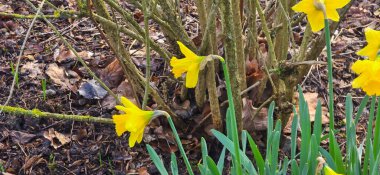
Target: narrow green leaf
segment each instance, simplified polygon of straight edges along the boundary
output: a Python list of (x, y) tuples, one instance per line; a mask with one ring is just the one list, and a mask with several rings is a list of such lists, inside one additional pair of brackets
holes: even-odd
[(218, 168), (218, 172), (219, 170), (220, 174), (223, 174), (224, 163), (225, 157), (226, 147), (223, 147), (222, 151), (219, 158), (217, 166)]
[(318, 99), (315, 115), (313, 135), (314, 133), (316, 140), (316, 145), (319, 146), (321, 141), (322, 125), (322, 111), (320, 99), (319, 101)]
[(336, 170), (334, 169), (338, 169), (337, 168), (336, 164), (333, 158), (328, 151), (327, 151), (321, 147), (319, 147), (319, 152), (323, 155), (321, 156), (325, 157), (326, 162), (330, 168)]
[[(211, 131), (216, 138), (222, 143), (231, 154), (233, 156), (235, 156), (235, 150), (234, 143), (222, 133), (216, 130), (212, 129)], [(246, 155), (242, 153), (243, 152), (239, 149), (240, 154), (242, 159), (241, 165), (247, 170), (249, 174), (257, 174), (257, 172), (252, 163)], [(242, 167), (239, 165), (234, 165), (235, 169), (238, 166)]]
[(264, 175), (264, 173), (265, 165), (264, 160), (259, 150), (257, 145), (255, 143), (252, 137), (248, 134), (248, 141), (250, 145), (250, 147), (253, 153), (254, 158), (256, 162), (259, 172), (260, 175)]
[(294, 158), (291, 162), (291, 169), (292, 175), (299, 175), (299, 171), (300, 171), (296, 160)]
[(241, 135), (242, 139), (241, 138), (242, 141), (242, 148), (244, 155), (246, 152), (247, 138), (247, 131), (243, 130), (242, 133), (242, 137)]
[[(295, 160), (296, 155), (297, 143), (296, 145), (297, 141), (298, 124), (298, 115), (294, 106), (293, 107), (293, 111), (294, 115), (291, 128), (291, 160)], [(292, 165), (293, 167), (293, 164)]]
[(206, 167), (207, 165), (206, 157), (208, 156), (208, 154), (207, 144), (204, 138), (202, 136), (201, 141), (201, 147), (202, 157), (203, 163)]
[(160, 173), (160, 174), (164, 175), (168, 175), (168, 173), (162, 161), (159, 157), (154, 149), (148, 144), (146, 146), (151, 159), (157, 168)]
[(355, 125), (358, 123), (359, 119), (362, 114), (364, 110), (367, 105), (369, 98), (368, 94), (367, 96), (366, 94), (365, 96), (362, 100), (360, 104), (357, 112), (355, 116)]
[(171, 155), (171, 167), (172, 175), (178, 175), (178, 168), (177, 159), (174, 152), (172, 152)]
[(368, 165), (370, 161), (371, 155), (373, 155), (372, 149), (371, 139), (372, 141), (372, 127), (374, 116), (376, 100), (376, 96), (372, 96), (370, 107), (369, 117), (367, 126), (368, 128), (366, 136), (366, 144), (364, 159), (363, 167), (362, 172), (363, 175), (367, 175), (370, 170), (368, 166)]
[(219, 171), (216, 164), (215, 163), (212, 159), (211, 157), (207, 156), (206, 158), (207, 162), (207, 166), (210, 171), (212, 175), (220, 175)]

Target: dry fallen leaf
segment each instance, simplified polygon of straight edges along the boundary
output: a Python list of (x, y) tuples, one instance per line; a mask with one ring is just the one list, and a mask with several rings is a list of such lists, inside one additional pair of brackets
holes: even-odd
[(28, 62), (23, 65), (20, 70), (20, 73), (23, 74), (27, 73), (29, 77), (33, 79), (37, 77), (42, 75), (42, 70), (40, 69), (44, 66), (43, 65), (42, 63), (37, 63), (37, 61), (32, 61), (34, 62)]
[[(308, 108), (310, 116), (310, 121), (313, 122), (315, 121), (315, 117), (316, 109), (318, 102), (318, 94), (316, 93), (304, 93), (304, 97), (308, 104)], [(322, 124), (326, 124), (329, 123), (328, 111), (327, 107), (323, 106), (321, 107), (322, 111)], [(291, 133), (291, 125), (293, 118), (294, 113), (293, 115), (292, 113), (287, 124), (284, 129), (284, 133), (288, 134)], [(299, 112), (299, 106), (297, 103), (296, 108), (297, 112)], [(297, 97), (296, 97), (297, 99), (299, 98)]]
[(51, 63), (53, 64), (49, 64), (47, 69), (46, 72), (46, 73), (54, 83), (60, 86), (61, 86), (62, 89), (69, 90), (76, 92), (77, 88), (71, 84), (68, 78), (66, 77), (64, 68), (60, 67), (55, 63)]
[(49, 130), (44, 132), (43, 135), (43, 136), (51, 142), (51, 146), (52, 146), (56, 149), (70, 142), (71, 141), (70, 137), (67, 136), (54, 130), (55, 129), (51, 128)]
[(34, 134), (25, 133), (20, 131), (11, 131), (10, 133), (11, 139), (12, 137), (13, 142), (20, 144), (25, 144), (31, 141), (32, 139), (36, 137), (36, 135)]
[(31, 157), (27, 156), (25, 159), (25, 162), (23, 166), (22, 167), (23, 170), (29, 170), (27, 169), (31, 168), (36, 165), (44, 161), (44, 159), (40, 157), (42, 156), (40, 155), (34, 155)]

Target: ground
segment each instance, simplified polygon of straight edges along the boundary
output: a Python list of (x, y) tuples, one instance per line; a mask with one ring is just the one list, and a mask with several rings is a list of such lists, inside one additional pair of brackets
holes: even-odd
[[(176, 151), (179, 156), (174, 140), (164, 120), (157, 120), (151, 123), (146, 132), (143, 143), (137, 145), (133, 148), (128, 148), (128, 134), (118, 138), (112, 125), (24, 117), (11, 115), (2, 113), (0, 117), (0, 170), (13, 174), (124, 174), (128, 173), (145, 174), (158, 174), (157, 170), (150, 159), (145, 147), (145, 143), (152, 145), (165, 161), (170, 160), (170, 152)], [(113, 109), (108, 96), (101, 100), (86, 98), (78, 92), (84, 82), (91, 82), (91, 78), (75, 59), (53, 32), (44, 22), (38, 20), (34, 26), (21, 59), (19, 79), (9, 105), (30, 109), (37, 108), (42, 111), (58, 113), (91, 115), (98, 117), (111, 118), (117, 111)], [(344, 101), (347, 93), (352, 93), (355, 108), (359, 105), (364, 93), (359, 90), (352, 89), (350, 84), (355, 76), (349, 68), (355, 60), (362, 59), (354, 53), (365, 45), (363, 29), (367, 27), (378, 27), (380, 22), (379, 5), (375, 4), (374, 0), (364, 1), (358, 0), (343, 18), (339, 28), (334, 32), (333, 43), (335, 106), (336, 125), (339, 138), (344, 139)], [(92, 22), (88, 19), (53, 19), (51, 20), (82, 55), (90, 67), (112, 87), (126, 96), (130, 87), (128, 83), (121, 78), (120, 73), (111, 63), (114, 58), (108, 46), (101, 38)], [(0, 103), (4, 104), (8, 96), (13, 78), (12, 71), (15, 65), (27, 30), (31, 22), (31, 19), (20, 19), (4, 18), (0, 16)], [(327, 78), (325, 65), (314, 65), (301, 84), (304, 92), (317, 93), (325, 107), (327, 98)], [(194, 129), (190, 126), (182, 131), (180, 136), (190, 158), (194, 165), (200, 160), (200, 136), (207, 133), (195, 134), (197, 130), (203, 130), (200, 126)], [(24, 2), (0, 0), (0, 12), (6, 12), (24, 14), (33, 14)], [(144, 61), (141, 55), (141, 46), (124, 37), (124, 41), (129, 49), (135, 62), (139, 68), (144, 69)], [(200, 116), (203, 111), (197, 109), (188, 102), (173, 107), (183, 112)], [(171, 72), (161, 70), (165, 62), (154, 56), (152, 72), (161, 75), (167, 75)], [(165, 100), (171, 102), (176, 87), (170, 86), (166, 88), (161, 88), (160, 92), (166, 95)], [(368, 115), (362, 115), (357, 133), (365, 134), (365, 126)], [(158, 31), (150, 35), (157, 41), (163, 38), (163, 34)], [(43, 97), (42, 84), (46, 79), (46, 98)], [(189, 14), (186, 20), (190, 20), (190, 24), (194, 22), (194, 14)], [(70, 1), (61, 1), (57, 5), (70, 6)], [(160, 81), (166, 81), (171, 85), (173, 80), (169, 78)], [(324, 51), (319, 60), (325, 61)], [(42, 12), (51, 13), (48, 8)], [(266, 137), (258, 135), (259, 140)], [(135, 20), (141, 20), (137, 14)], [(367, 109), (363, 114), (369, 114)]]

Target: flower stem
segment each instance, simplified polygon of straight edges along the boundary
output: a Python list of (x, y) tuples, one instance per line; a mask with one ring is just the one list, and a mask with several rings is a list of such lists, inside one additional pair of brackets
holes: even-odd
[(329, 125), (330, 130), (333, 130), (334, 128), (334, 103), (333, 84), (333, 74), (332, 69), (333, 69), (331, 45), (330, 34), (329, 23), (328, 19), (326, 19), (324, 20), (325, 26), (325, 35), (326, 45), (327, 55), (328, 73), (328, 84), (329, 102), (329, 116), (330, 120)]
[(194, 174), (191, 167), (190, 163), (186, 154), (183, 147), (177, 131), (171, 118), (170, 115), (169, 116), (166, 112), (167, 115), (166, 116), (168, 120), (170, 126), (173, 132), (173, 134), (177, 143), (178, 146), (180, 150), (180, 152), (184, 160), (187, 170), (189, 174), (190, 175), (194, 175)]

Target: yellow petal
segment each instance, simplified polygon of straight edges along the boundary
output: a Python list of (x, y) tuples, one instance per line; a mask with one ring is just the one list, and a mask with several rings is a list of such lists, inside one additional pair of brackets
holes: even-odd
[(186, 87), (189, 88), (193, 88), (197, 85), (199, 72), (199, 63), (194, 63), (196, 64), (191, 64), (187, 73), (186, 78)]
[(193, 59), (195, 59), (199, 56), (197, 55), (185, 46), (182, 42), (178, 41), (177, 42), (178, 44), (182, 53), (184, 54), (186, 58)]
[(332, 20), (335, 21), (339, 21), (340, 17), (338, 12), (337, 12), (336, 8), (327, 8), (326, 6), (326, 12), (327, 18)]
[(126, 108), (139, 109), (136, 105), (125, 97), (123, 96), (121, 96), (120, 100), (121, 102)]
[(117, 135), (120, 136), (126, 131), (127, 131), (125, 126), (126, 122), (125, 123), (126, 119), (125, 121), (126, 116), (124, 115), (113, 115), (113, 122), (115, 123), (115, 127)]
[(376, 45), (369, 44), (362, 49), (357, 52), (357, 55), (364, 56), (368, 57), (368, 59), (374, 61), (376, 59), (378, 51), (377, 52), (378, 48), (379, 47), (374, 46)]
[(141, 143), (143, 137), (144, 131), (144, 129), (142, 129), (139, 133), (138, 137), (137, 138), (137, 142), (140, 143)]
[(125, 113), (129, 113), (131, 111), (129, 109), (125, 107), (120, 105), (116, 105), (115, 107), (116, 109)]
[(367, 68), (370, 67), (371, 61), (367, 60), (359, 60), (355, 62), (354, 62), (351, 68), (356, 74), (360, 74), (365, 71), (369, 69)]
[(324, 168), (324, 174), (327, 175), (342, 175), (337, 173), (336, 172), (329, 167), (330, 166), (325, 165)]
[(134, 147), (135, 144), (137, 140), (138, 134), (137, 132), (132, 132), (130, 133), (129, 142), (129, 146), (130, 148)]
[(170, 64), (173, 68), (172, 71), (175, 77), (176, 78), (180, 77), (183, 73), (187, 72), (190, 64), (193, 62), (192, 60), (188, 58), (178, 59), (176, 57), (172, 57), (171, 62), (170, 60)]
[(378, 53), (380, 50), (380, 31), (377, 31), (370, 28), (366, 28), (365, 30), (365, 34), (366, 40), (368, 44), (364, 48), (357, 52), (358, 55), (362, 56), (366, 56), (371, 60), (376, 60)]
[(313, 32), (317, 32), (324, 28), (324, 16), (322, 11), (315, 10), (311, 12), (312, 13), (307, 14), (307, 17), (310, 24)]
[(342, 8), (350, 2), (350, 0), (325, 0), (326, 9), (327, 8), (333, 8), (335, 9)]
[(315, 8), (313, 2), (315, 0), (303, 0), (301, 1), (297, 4), (292, 7), (293, 10), (297, 12), (303, 12), (307, 14), (308, 13), (312, 13), (310, 12), (315, 11)]

